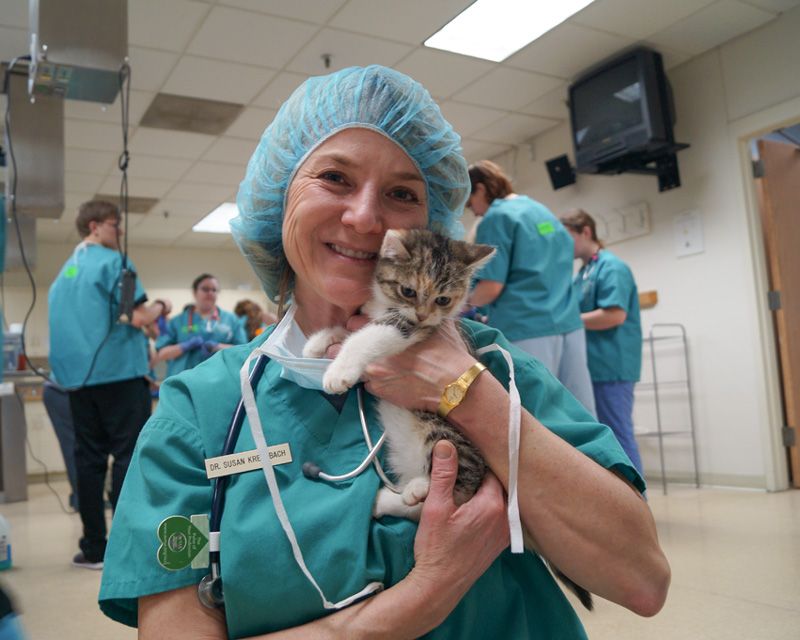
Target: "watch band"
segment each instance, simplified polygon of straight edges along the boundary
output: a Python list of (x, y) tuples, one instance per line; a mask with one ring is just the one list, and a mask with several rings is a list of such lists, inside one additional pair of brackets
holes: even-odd
[[(470, 386), (478, 376), (478, 375), (487, 368), (480, 362), (476, 362), (453, 382), (447, 385), (442, 394), (437, 412), (440, 417), (444, 418), (463, 401)], [(455, 390), (457, 397), (452, 400), (448, 397), (448, 392)]]

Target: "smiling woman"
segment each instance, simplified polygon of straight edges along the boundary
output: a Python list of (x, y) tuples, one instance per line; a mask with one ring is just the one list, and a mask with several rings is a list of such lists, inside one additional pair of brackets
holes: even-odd
[[(348, 69), (304, 82), (281, 109), (251, 159), (237, 199), (241, 215), (231, 224), (237, 241), (271, 297), (291, 297), (291, 306), (281, 322), (248, 345), (232, 347), (164, 383), (156, 415), (142, 431), (115, 517), (100, 593), (101, 608), (111, 617), (139, 628), (140, 638), (465, 638), (586, 638), (576, 614), (537, 555), (503, 553), (510, 541), (505, 494), (509, 488), (509, 393), (500, 381), (508, 380), (508, 363), (496, 353), (482, 356), (484, 367), (445, 418), (479, 449), (490, 469), (475, 497), (457, 507), (453, 496), (459, 457), (450, 441), (433, 446), (430, 487), (419, 521), (373, 516), (373, 505), (382, 481), (368, 459), (348, 474), (380, 435), (375, 398), (356, 392), (335, 396), (322, 393), (321, 376), (326, 361), (301, 357), (308, 333), (326, 326), (354, 328), (365, 321), (357, 311), (368, 300), (377, 254), (387, 230), (425, 228), (455, 236), (470, 185), (459, 139), (421, 85), (396, 71), (375, 66)], [(670, 576), (648, 508), (638, 495), (645, 485), (607, 428), (595, 422), (538, 362), (516, 351), (512, 360), (522, 404), (518, 480), (520, 517), (540, 551), (577, 584), (644, 615), (653, 615), (663, 604)], [(364, 388), (377, 397), (411, 411), (434, 412), (445, 392), (478, 364), (452, 320), (409, 350), (368, 367)], [(212, 507), (211, 464), (220, 464), (221, 453), (250, 456), (257, 447), (260, 467), (235, 465), (223, 501)], [(164, 563), (163, 522), (178, 524), (198, 540), (195, 557)], [(500, 333), (466, 321), (461, 327), (476, 348), (509, 345)], [(305, 476), (305, 462), (315, 460), (347, 479), (339, 485)], [(225, 430), (242, 396), (249, 428)], [(210, 512), (210, 563), (201, 561), (203, 523)]]

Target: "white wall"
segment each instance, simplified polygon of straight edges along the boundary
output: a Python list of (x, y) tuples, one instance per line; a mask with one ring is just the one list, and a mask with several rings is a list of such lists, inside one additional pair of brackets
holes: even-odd
[[(761, 298), (763, 266), (749, 231), (754, 226), (748, 206), (738, 138), (743, 132), (736, 121), (800, 97), (797, 71), (800, 67), (800, 10), (794, 10), (768, 25), (669, 72), (677, 108), (676, 140), (691, 143), (691, 148), (678, 154), (683, 187), (659, 194), (655, 177), (634, 175), (610, 176), (579, 175), (576, 185), (553, 192), (543, 161), (572, 150), (567, 123), (536, 138), (533, 148), (534, 160), (526, 146), (496, 158), (514, 175), (515, 191), (529, 194), (559, 213), (576, 206), (603, 215), (626, 205), (647, 201), (651, 211), (652, 233), (609, 247), (632, 267), (640, 290), (658, 290), (659, 304), (641, 313), (645, 336), (653, 323), (678, 322), (685, 325), (689, 336), (701, 476), (706, 482), (776, 488), (770, 480), (772, 449), (766, 432), (780, 428), (773, 410), (774, 398), (764, 381), (769, 355), (764, 352), (760, 336), (765, 300)], [(673, 224), (674, 215), (690, 210), (700, 211), (704, 230), (704, 253), (683, 257), (676, 257)], [(674, 475), (684, 475), (692, 468), (688, 438), (667, 440), (667, 465)], [(637, 426), (656, 426), (651, 392), (637, 391)], [(659, 469), (655, 439), (641, 442), (645, 466), (651, 472)], [(675, 390), (666, 395), (667, 417), (683, 412), (680, 396)], [(675, 349), (664, 360), (677, 376)], [(643, 380), (649, 379), (649, 361), (644, 361)], [(795, 120), (800, 121), (800, 109), (794, 112)]]

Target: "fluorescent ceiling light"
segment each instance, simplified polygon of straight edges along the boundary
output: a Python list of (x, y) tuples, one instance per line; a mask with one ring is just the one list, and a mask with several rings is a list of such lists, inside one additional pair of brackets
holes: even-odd
[(591, 3), (594, 0), (561, 0), (555, 1), (533, 0), (478, 0), (423, 43), (426, 46), (493, 61), (500, 62), (567, 19)]
[(226, 202), (219, 206), (192, 227), (193, 232), (218, 233), (231, 233), (229, 221), (238, 215), (238, 208), (236, 203)]

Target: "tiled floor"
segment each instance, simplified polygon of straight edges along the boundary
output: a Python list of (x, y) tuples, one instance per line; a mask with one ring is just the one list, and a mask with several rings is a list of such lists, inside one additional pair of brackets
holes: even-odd
[[(666, 498), (652, 490), (650, 498), (661, 540), (672, 566), (673, 578), (669, 599), (663, 611), (653, 619), (642, 619), (611, 603), (598, 600), (595, 613), (581, 614), (591, 640), (800, 640), (800, 491), (772, 493), (710, 489), (696, 490), (675, 486)], [(0, 505), (0, 509), (12, 524), (15, 569), (0, 574), (0, 583), (13, 592), (24, 611), (22, 619), (31, 640), (108, 640), (136, 638), (136, 632), (112, 622), (101, 616), (95, 601), (100, 578), (99, 573), (69, 566), (80, 530), (78, 515), (65, 515), (44, 485), (32, 485), (28, 502)], [(55, 487), (65, 495), (66, 485), (58, 482)]]

